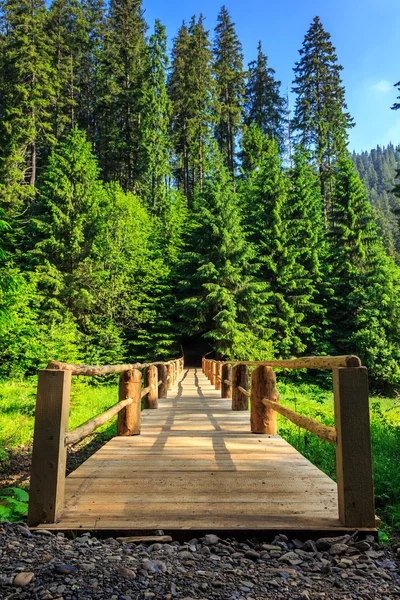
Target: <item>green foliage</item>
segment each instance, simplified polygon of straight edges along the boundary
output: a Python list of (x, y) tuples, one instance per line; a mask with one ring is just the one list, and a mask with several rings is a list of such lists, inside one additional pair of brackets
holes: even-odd
[(27, 514), (29, 497), (26, 491), (19, 488), (10, 487), (3, 489), (0, 493), (0, 521), (21, 521), (26, 514)]
[(246, 87), (245, 102), (245, 110), (244, 121), (246, 125), (256, 124), (262, 133), (276, 141), (280, 149), (283, 150), (284, 138), (284, 124), (286, 108), (286, 102), (280, 93), (280, 87), (281, 83), (275, 79), (275, 70), (268, 66), (268, 57), (263, 53), (261, 41), (259, 41), (257, 51), (257, 60), (250, 63), (248, 67), (248, 78)]
[(293, 128), (297, 134), (298, 141), (304, 149), (312, 151), (315, 160), (319, 170), (322, 194), (327, 203), (332, 183), (332, 171), (335, 159), (339, 158), (346, 153), (347, 137), (347, 129), (355, 125), (348, 111), (345, 99), (345, 92), (341, 77), (343, 67), (339, 65), (335, 49), (331, 41), (330, 34), (325, 31), (319, 17), (315, 17), (305, 37), (300, 54), (300, 59), (294, 69), (295, 76), (292, 91), (297, 93), (293, 123)]

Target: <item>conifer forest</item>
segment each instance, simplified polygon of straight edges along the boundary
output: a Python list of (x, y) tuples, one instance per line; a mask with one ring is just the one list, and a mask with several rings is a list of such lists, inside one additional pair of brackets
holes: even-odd
[(195, 346), (223, 358), (256, 359), (321, 354), (359, 354), (377, 387), (400, 384), (400, 260), (399, 203), (395, 181), (400, 155), (393, 146), (351, 156), (347, 148), (348, 130), (355, 125), (348, 110), (341, 75), (342, 68), (330, 35), (315, 16), (301, 46), (293, 77), (295, 104), (291, 109), (261, 42), (254, 49), (254, 60), (245, 66), (241, 44), (226, 6), (220, 10), (215, 31), (207, 31), (202, 14), (181, 25), (169, 47), (165, 27), (158, 21), (147, 25), (140, 0), (112, 0), (107, 10), (102, 0), (54, 0), (48, 7), (43, 0), (3, 0), (0, 17), (0, 170), (1, 230), (0, 368), (2, 377), (34, 374), (49, 358), (94, 364), (177, 356), (183, 348)]
[[(357, 355), (368, 369), (372, 394), (381, 396), (371, 402), (376, 502), (388, 527), (400, 530), (399, 418), (400, 362), (400, 151), (399, 140), (364, 152), (349, 151), (349, 132), (356, 125), (347, 105), (340, 57), (336, 54), (335, 41), (316, 15), (299, 43), (289, 96), (268, 57), (269, 47), (254, 39), (253, 59), (246, 65), (242, 45), (228, 7), (220, 8), (215, 29), (209, 30), (201, 13), (182, 23), (178, 31), (167, 31), (161, 21), (146, 22), (142, 0), (0, 0), (0, 432), (0, 463), (8, 463), (14, 449), (31, 447), (37, 372), (51, 360), (94, 365), (171, 360), (185, 354), (188, 365), (206, 355), (219, 359), (251, 361), (319, 355)], [(331, 388), (326, 385), (329, 375), (280, 372), (280, 396), (332, 424)], [(106, 383), (77, 383), (72, 399), (71, 424), (78, 425), (112, 404)], [(334, 472), (334, 452), (291, 428), (281, 433), (330, 475)], [(400, 110), (400, 100), (389, 108)]]

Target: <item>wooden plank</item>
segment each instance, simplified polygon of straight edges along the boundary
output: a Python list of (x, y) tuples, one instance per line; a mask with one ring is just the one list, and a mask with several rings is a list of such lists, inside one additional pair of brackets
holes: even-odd
[(336, 454), (338, 489), (339, 517), (343, 524), (350, 527), (373, 527), (375, 522), (374, 493), (372, 474), (372, 458), (369, 413), (368, 386), (368, 373), (365, 367), (357, 368), (340, 368), (333, 371), (335, 415), (335, 423), (337, 435), (337, 450)]
[(28, 517), (28, 525), (34, 526), (40, 523), (51, 523), (57, 520), (63, 511), (66, 462), (67, 450), (64, 443), (64, 438), (68, 428), (69, 407), (70, 403), (71, 372), (52, 370), (39, 370), (35, 416), (34, 435), (30, 489), (30, 497)]

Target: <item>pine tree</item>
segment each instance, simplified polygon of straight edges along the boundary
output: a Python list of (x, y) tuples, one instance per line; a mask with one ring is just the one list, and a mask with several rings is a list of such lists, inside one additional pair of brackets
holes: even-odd
[(372, 375), (377, 380), (384, 379), (393, 383), (400, 380), (399, 360), (400, 356), (399, 347), (400, 336), (399, 317), (400, 306), (399, 297), (400, 273), (395, 264), (386, 254), (378, 234), (371, 208), (367, 201), (365, 191), (350, 158), (344, 158), (338, 164), (332, 210), (332, 222), (329, 238), (332, 288), (334, 293), (329, 305), (329, 315), (332, 325), (332, 343), (337, 353), (356, 352), (368, 366)]
[(141, 126), (141, 146), (143, 150), (143, 166), (142, 170), (146, 178), (144, 182), (145, 193), (150, 205), (155, 213), (161, 216), (166, 214), (167, 209), (168, 195), (170, 191), (170, 179), (172, 175), (170, 162), (171, 156), (170, 124), (171, 114), (171, 103), (167, 93), (166, 80), (166, 70), (168, 66), (167, 47), (167, 40), (164, 26), (156, 19), (154, 32), (149, 41), (148, 52), (148, 66), (144, 76), (142, 128)]
[(174, 148), (176, 159), (176, 177), (178, 185), (184, 192), (190, 206), (194, 190), (197, 186), (201, 189), (203, 180), (207, 166), (207, 160), (214, 122), (214, 81), (212, 73), (212, 52), (208, 33), (204, 27), (204, 19), (201, 14), (197, 21), (194, 16), (191, 20), (189, 28), (182, 26), (174, 43), (171, 75), (169, 79), (169, 91), (173, 109), (172, 123), (173, 129)]
[(192, 336), (199, 335), (209, 340), (215, 352), (222, 357), (231, 358), (239, 352), (244, 355), (256, 352), (257, 340), (261, 330), (257, 330), (257, 301), (256, 290), (249, 272), (250, 249), (244, 236), (239, 214), (238, 200), (229, 171), (222, 164), (221, 158), (214, 152), (214, 169), (204, 181), (202, 191), (197, 192), (195, 203), (190, 216), (186, 240), (186, 250), (183, 254), (181, 269), (182, 278), (180, 283), (181, 307), (183, 315), (182, 332)]
[(243, 57), (241, 44), (236, 33), (235, 28), (227, 9), (223, 6), (218, 16), (217, 25), (215, 29), (214, 54), (214, 67), (216, 83), (217, 110), (218, 114), (215, 136), (221, 152), (230, 171), (233, 176), (235, 168), (235, 140), (241, 124), (243, 103), (245, 74), (243, 68)]
[(143, 106), (143, 74), (146, 67), (145, 59), (146, 53), (145, 33), (147, 27), (144, 19), (141, 0), (112, 0), (110, 4), (105, 35), (101, 67), (101, 89), (99, 95), (99, 132), (97, 148), (101, 166), (105, 179), (119, 181), (125, 190), (135, 190), (140, 176), (141, 154), (140, 139), (141, 117)]
[(45, 32), (46, 9), (43, 0), (23, 0), (19, 2), (12, 0), (4, 0), (2, 7), (2, 76), (0, 137), (3, 141), (0, 151), (0, 192), (3, 204), (9, 214), (16, 214), (32, 202), (34, 196), (37, 173), (42, 163), (42, 155), (45, 148), (54, 142), (51, 132), (50, 108), (54, 93), (48, 43)]
[(263, 53), (261, 41), (259, 41), (257, 51), (257, 60), (249, 63), (248, 70), (248, 78), (246, 87), (245, 104), (245, 114), (244, 121), (247, 126), (254, 123), (261, 129), (262, 133), (275, 140), (278, 144), (280, 150), (283, 150), (284, 142), (284, 129), (286, 114), (286, 99), (280, 95), (280, 87), (281, 83), (275, 79), (275, 71), (268, 64), (268, 57)]
[(312, 151), (315, 160), (319, 171), (322, 193), (327, 211), (329, 195), (332, 189), (332, 177), (335, 160), (346, 154), (347, 138), (347, 129), (355, 125), (347, 109), (345, 98), (345, 92), (341, 77), (342, 68), (338, 63), (337, 55), (329, 34), (324, 29), (319, 17), (315, 17), (305, 37), (302, 48), (299, 52), (301, 56), (294, 69), (295, 77), (292, 90), (297, 94), (293, 123), (293, 128), (297, 133), (297, 139), (304, 149)]
[(54, 81), (56, 96), (52, 113), (53, 132), (56, 139), (62, 139), (74, 126), (76, 122), (76, 115), (80, 93), (80, 85), (78, 74), (83, 58), (83, 49), (87, 42), (87, 34), (84, 14), (79, 0), (53, 0), (50, 7), (47, 25), (48, 34), (52, 57), (53, 69), (55, 74)]

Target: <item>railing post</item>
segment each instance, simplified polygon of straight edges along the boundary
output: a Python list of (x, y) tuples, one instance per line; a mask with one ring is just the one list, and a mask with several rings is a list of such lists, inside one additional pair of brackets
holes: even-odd
[(221, 388), (221, 362), (217, 361), (216, 363), (215, 382), (215, 388), (216, 390), (220, 390)]
[(35, 415), (34, 434), (30, 487), (30, 498), (28, 516), (28, 526), (36, 526), (40, 523), (55, 523), (61, 516), (64, 505), (64, 495), (67, 449), (64, 442), (65, 435), (68, 430), (68, 422), (70, 401), (71, 371), (47, 370), (39, 370)]
[(121, 373), (119, 384), (119, 401), (132, 397), (133, 402), (124, 408), (118, 413), (117, 428), (117, 436), (139, 435), (141, 430), (141, 389), (142, 375), (140, 371), (136, 369), (132, 369)]
[(167, 389), (169, 392), (172, 388), (173, 386), (173, 366), (171, 362), (170, 362), (166, 364), (167, 372)]
[(232, 370), (232, 411), (248, 411), (248, 397), (239, 390), (238, 387), (239, 386), (246, 390), (250, 389), (249, 388), (249, 370), (247, 365), (239, 364), (234, 366)]
[(167, 398), (167, 367), (165, 363), (161, 364), (157, 364), (158, 375), (158, 382), (162, 381), (161, 382), (161, 383), (158, 387), (158, 399), (165, 398)]
[(232, 383), (232, 366), (229, 364), (223, 364), (221, 371), (221, 398), (231, 398), (232, 392), (231, 393), (232, 388), (231, 385), (226, 384), (225, 381), (226, 379)]
[(335, 424), (337, 435), (336, 464), (339, 512), (339, 518), (344, 526), (357, 528), (368, 527), (375, 527), (374, 490), (373, 483), (368, 391), (368, 373), (366, 367), (346, 367), (333, 369), (334, 404), (335, 410)]
[(210, 379), (210, 363), (209, 359), (205, 359), (205, 376), (208, 378), (206, 379)]
[(204, 375), (205, 371), (205, 359), (206, 358), (202, 357), (202, 372)]
[(144, 374), (144, 387), (153, 386), (145, 397), (144, 400), (144, 408), (149, 409), (158, 409), (158, 373), (156, 365), (151, 365), (145, 369)]
[(250, 400), (251, 406), (251, 433), (276, 435), (278, 430), (277, 425), (277, 412), (266, 406), (262, 402), (263, 398), (277, 402), (279, 399), (279, 394), (276, 388), (276, 379), (275, 374), (272, 368), (267, 366), (259, 366), (253, 371), (251, 381), (251, 396)]
[(211, 385), (215, 386), (216, 376), (216, 362), (215, 360), (211, 360), (210, 369), (211, 373), (210, 374), (210, 381)]

